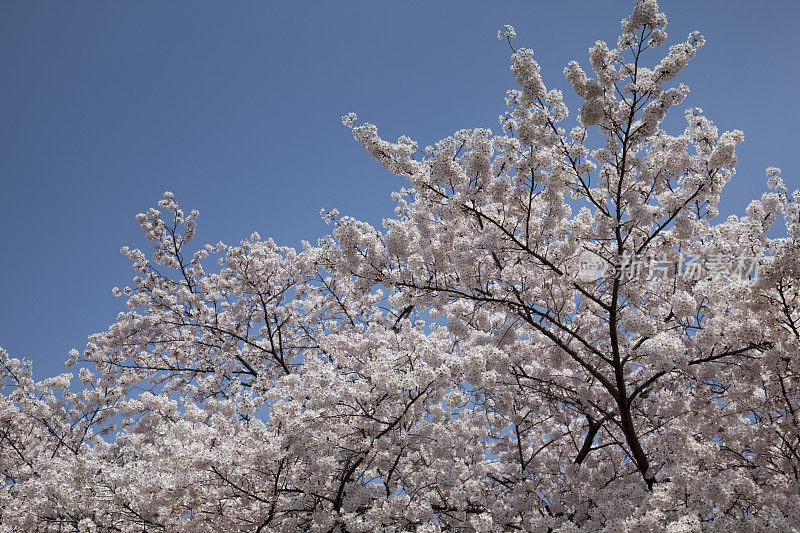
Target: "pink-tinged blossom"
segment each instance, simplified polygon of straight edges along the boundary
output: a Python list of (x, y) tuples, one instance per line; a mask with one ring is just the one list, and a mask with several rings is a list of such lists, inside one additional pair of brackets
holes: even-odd
[[(518, 88), (508, 92), (499, 130), (463, 129), (422, 149), (408, 136), (389, 142), (351, 113), (342, 119), (360, 145), (388, 170), (410, 184), (394, 195), (395, 212), (378, 227), (323, 208), (332, 235), (294, 250), (254, 233), (235, 244), (194, 245), (198, 211), (184, 212), (169, 191), (149, 210), (136, 216), (149, 249), (121, 248), (136, 274), (129, 286), (112, 290), (128, 307), (107, 330), (91, 336), (84, 350), (70, 350), (68, 365), (77, 371), (35, 382), (30, 363), (0, 352), (0, 531), (417, 531), (668, 532), (793, 531), (800, 527), (800, 192), (789, 193), (777, 167), (767, 169), (769, 191), (749, 204), (745, 216), (715, 219), (722, 189), (735, 173), (741, 131), (720, 132), (698, 107), (685, 111), (685, 128), (667, 133), (663, 122), (689, 91), (677, 78), (705, 41), (696, 32), (664, 53), (667, 20), (654, 0), (637, 0), (614, 48), (599, 40), (589, 51), (590, 74), (571, 61), (563, 73), (581, 101), (575, 124), (563, 125), (569, 114), (560, 91), (546, 88), (530, 49), (514, 51), (509, 62)], [(758, 258), (758, 275), (688, 275), (693, 257), (710, 260)], [(581, 260), (589, 256), (607, 274), (579, 276)], [(656, 276), (634, 270), (636, 262), (670, 265)], [(508, 25), (497, 35), (510, 41), (516, 32)]]

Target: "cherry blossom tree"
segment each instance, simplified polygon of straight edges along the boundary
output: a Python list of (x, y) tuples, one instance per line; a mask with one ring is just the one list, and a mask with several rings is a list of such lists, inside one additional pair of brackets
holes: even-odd
[(569, 114), (560, 91), (546, 88), (530, 49), (513, 49), (514, 28), (509, 25), (497, 35), (512, 47), (511, 70), (519, 87), (508, 94), (499, 134), (485, 129), (462, 130), (423, 149), (407, 136), (390, 143), (351, 113), (343, 119), (361, 145), (388, 171), (407, 179), (410, 186), (393, 195), (398, 207), (381, 230), (333, 211), (323, 213), (333, 235), (296, 251), (254, 234), (237, 244), (191, 248), (198, 212), (185, 213), (167, 192), (156, 208), (137, 216), (153, 251), (122, 248), (136, 272), (132, 288), (114, 289), (128, 304), (108, 330), (92, 336), (84, 352), (71, 351), (69, 365), (78, 365), (80, 385), (68, 374), (34, 383), (30, 365), (0, 350), (0, 472), (0, 531), (476, 531), (792, 531), (800, 526), (800, 194), (788, 192), (776, 168), (767, 169), (769, 192), (751, 203), (745, 216), (716, 221), (720, 193), (735, 171), (739, 131), (720, 133), (698, 108), (685, 111), (686, 128), (674, 135), (661, 129), (664, 117), (689, 91), (674, 81), (705, 42), (696, 32), (661, 55), (667, 21), (654, 0), (637, 0), (614, 48), (599, 40), (589, 51), (590, 74), (574, 61), (563, 72), (582, 103), (570, 132), (562, 124)]

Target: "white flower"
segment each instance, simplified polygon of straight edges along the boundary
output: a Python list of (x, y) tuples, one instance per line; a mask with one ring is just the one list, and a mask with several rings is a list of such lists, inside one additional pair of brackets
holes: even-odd
[(510, 25), (504, 25), (505, 29), (498, 31), (497, 36), (499, 40), (502, 40), (503, 38), (512, 39), (516, 37), (516, 33), (514, 27)]

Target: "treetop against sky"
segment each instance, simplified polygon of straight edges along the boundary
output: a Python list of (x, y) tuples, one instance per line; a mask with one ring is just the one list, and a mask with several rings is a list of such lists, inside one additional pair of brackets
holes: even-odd
[[(728, 216), (722, 204), (745, 156), (743, 130), (714, 121), (703, 102), (690, 101), (689, 82), (698, 77), (715, 86), (711, 105), (732, 94), (719, 73), (690, 76), (709, 43), (699, 31), (676, 32), (655, 0), (628, 2), (614, 38), (588, 39), (588, 54), (562, 64), (563, 86), (555, 86), (517, 27), (506, 22), (495, 27), (513, 83), (498, 122), (490, 128), (450, 98), (427, 101), (426, 116), (443, 118), (451, 111), (477, 124), (425, 139), (387, 134), (352, 111), (340, 118), (362, 150), (379, 164), (363, 174), (393, 177), (399, 185), (382, 217), (322, 208), (323, 237), (288, 247), (254, 230), (218, 240), (228, 229), (177, 203), (235, 191), (238, 210), (252, 217), (280, 209), (279, 186), (258, 198), (253, 185), (232, 180), (193, 181), (135, 216), (142, 236), (120, 250), (134, 271), (133, 279), (112, 289), (124, 309), (68, 356), (69, 371), (35, 381), (31, 361), (9, 349), (0, 350), (0, 531), (160, 531), (495, 532), (795, 531), (800, 525), (800, 193), (777, 165), (765, 164), (740, 216)], [(307, 202), (314, 187), (350, 180), (336, 175), (306, 179), (316, 159), (337, 161), (338, 146), (311, 142), (311, 134), (302, 140), (291, 191)], [(392, 81), (424, 88), (411, 63), (395, 63)], [(22, 27), (42, 23), (36, 6), (16, 13)], [(492, 77), (467, 56), (470, 79)], [(327, 86), (319, 76), (308, 95), (322, 95)], [(342, 83), (353, 84), (358, 77), (351, 61)], [(70, 313), (50, 303), (56, 324)], [(565, 24), (554, 5), (546, 21)], [(379, 110), (395, 106), (379, 92)], [(763, 114), (768, 101), (748, 99)], [(551, 45), (569, 49), (563, 33)], [(371, 203), (363, 193), (354, 197), (356, 205)], [(702, 18), (686, 5), (683, 16)], [(118, 12), (98, 8), (105, 20)], [(48, 248), (47, 265), (59, 264)], [(181, 142), (163, 137), (167, 149)]]
[[(88, 332), (101, 331), (123, 306), (109, 294), (112, 286), (128, 284), (129, 262), (117, 253), (121, 245), (136, 245), (140, 238), (133, 216), (170, 189), (186, 205), (203, 212), (201, 242), (234, 242), (255, 230), (291, 246), (323, 236), (329, 231), (318, 215), (320, 208), (337, 210), (376, 225), (394, 208), (388, 194), (405, 184), (389, 178), (351, 142), (338, 117), (351, 111), (376, 124), (389, 139), (407, 133), (424, 146), (467, 126), (497, 129), (505, 92), (515, 82), (508, 70), (508, 46), (494, 37), (508, 23), (517, 30), (516, 46), (532, 48), (549, 88), (560, 88), (574, 116), (580, 103), (561, 73), (571, 59), (582, 60), (597, 38), (613, 43), (628, 2), (477, 2), (349, 2), (308, 4), (295, 2), (222, 4), (200, 0), (163, 3), (83, 2), (80, 10), (61, 2), (6, 1), (0, 5), (0, 63), (3, 67), (0, 132), (1, 219), (7, 254), (0, 266), (5, 305), (0, 310), (0, 342), (13, 353), (35, 359), (37, 377), (59, 373), (68, 350), (84, 346)], [(687, 71), (688, 94), (682, 107), (700, 106), (721, 129), (745, 131), (737, 175), (727, 186), (720, 207), (722, 214), (742, 214), (750, 200), (764, 192), (764, 168), (780, 166), (788, 184), (798, 184), (793, 127), (800, 119), (796, 95), (800, 49), (794, 25), (800, 15), (797, 2), (705, 1), (672, 0), (668, 5), (672, 40), (699, 28), (708, 41)], [(680, 132), (684, 126), (680, 112), (667, 119), (670, 132)], [(58, 319), (41, 324), (42, 309), (61, 309)]]

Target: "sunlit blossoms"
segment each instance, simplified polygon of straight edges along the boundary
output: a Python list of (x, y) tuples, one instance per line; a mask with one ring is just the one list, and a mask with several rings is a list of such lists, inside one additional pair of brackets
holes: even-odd
[[(654, 0), (639, 0), (623, 24), (618, 43), (592, 45), (587, 68), (571, 61), (563, 73), (581, 102), (574, 125), (564, 127), (568, 114), (561, 90), (547, 88), (530, 49), (513, 50), (509, 65), (519, 88), (508, 92), (499, 130), (462, 130), (423, 149), (408, 136), (390, 142), (352, 113), (342, 119), (360, 145), (389, 171), (407, 179), (409, 185), (394, 195), (396, 212), (379, 227), (325, 210), (332, 235), (297, 251), (255, 234), (235, 244), (192, 245), (199, 213), (183, 211), (171, 193), (137, 218), (151, 249), (122, 248), (136, 272), (130, 287), (113, 289), (128, 305), (107, 331), (92, 335), (86, 349), (69, 354), (74, 372), (34, 383), (29, 363), (0, 350), (0, 472), (0, 531), (133, 531), (495, 532), (797, 531), (800, 524), (800, 192), (790, 193), (776, 168), (767, 169), (767, 192), (749, 205), (745, 216), (716, 220), (720, 193), (734, 174), (742, 131), (720, 132), (698, 107), (684, 112), (685, 129), (668, 134), (661, 122), (687, 96), (688, 86), (674, 82), (705, 42), (697, 32), (662, 54), (668, 21)], [(758, 258), (758, 268), (739, 275), (678, 275), (686, 257)], [(585, 257), (612, 268), (619, 257), (655, 258), (671, 267), (637, 276), (580, 275)], [(511, 43), (515, 29), (507, 25), (497, 36)]]

